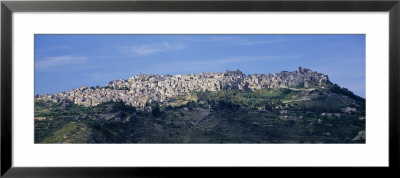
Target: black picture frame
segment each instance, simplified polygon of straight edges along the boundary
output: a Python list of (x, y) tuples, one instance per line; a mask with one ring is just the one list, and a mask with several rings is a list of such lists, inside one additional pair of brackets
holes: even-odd
[(341, 175), (341, 171), (335, 171), (330, 168), (284, 168), (296, 171), (287, 171), (280, 167), (244, 168), (188, 168), (154, 168), (108, 167), (42, 168), (27, 168), (13, 167), (12, 162), (12, 41), (12, 22), (13, 12), (95, 12), (152, 11), (173, 12), (196, 11), (208, 12), (223, 11), (230, 12), (241, 11), (285, 11), (308, 12), (312, 11), (353, 12), (389, 12), (389, 74), (389, 167), (360, 168), (362, 167), (341, 168), (363, 174), (368, 174), (372, 171), (382, 172), (398, 172), (400, 158), (399, 153), (399, 128), (400, 108), (399, 104), (400, 98), (400, 88), (399, 84), (400, 78), (400, 0), (366, 0), (362, 1), (346, 0), (342, 1), (320, 0), (304, 0), (300, 1), (280, 0), (264, 0), (260, 1), (1, 1), (1, 8), (1, 121), (1, 175), (7, 177), (131, 177), (158, 176), (199, 175), (208, 176), (215, 173), (210, 172), (235, 174), (239, 173), (264, 175), (273, 172), (283, 174), (313, 174), (311, 169), (328, 170), (330, 175)]

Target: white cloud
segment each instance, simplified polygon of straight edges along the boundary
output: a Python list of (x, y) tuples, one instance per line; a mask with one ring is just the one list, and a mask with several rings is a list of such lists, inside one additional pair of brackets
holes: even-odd
[(243, 39), (239, 39), (237, 42), (238, 44), (242, 45), (246, 45), (248, 46), (253, 45), (270, 44), (283, 42), (288, 40), (283, 39), (279, 39), (267, 40), (253, 40)]
[(219, 37), (202, 37), (200, 34), (200, 37), (196, 38), (184, 38), (185, 41), (194, 42), (213, 43), (218, 42), (222, 42), (229, 41), (231, 44), (236, 45), (247, 45), (245, 46), (255, 45), (270, 44), (284, 42), (288, 40), (286, 39), (274, 39), (262, 40), (252, 39), (250, 40), (246, 38), (240, 37), (223, 36)]
[(180, 43), (175, 43), (161, 42), (163, 43), (154, 44), (142, 45), (126, 47), (123, 47), (123, 51), (125, 52), (132, 53), (136, 55), (150, 55), (165, 52), (169, 51), (173, 51), (180, 50), (184, 48), (184, 45)]
[(35, 63), (35, 67), (40, 68), (46, 68), (59, 66), (66, 65), (76, 64), (80, 64), (88, 60), (88, 58), (87, 57), (77, 56), (57, 56), (55, 57), (47, 57), (47, 58), (43, 60), (39, 60)]

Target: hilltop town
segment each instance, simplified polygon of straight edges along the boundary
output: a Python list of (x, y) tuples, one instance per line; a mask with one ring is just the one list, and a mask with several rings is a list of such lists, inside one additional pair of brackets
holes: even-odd
[(156, 75), (140, 74), (127, 79), (115, 80), (102, 87), (83, 87), (51, 95), (47, 94), (35, 96), (35, 143), (365, 143), (365, 99), (329, 81), (328, 76), (308, 69), (300, 68), (293, 72), (284, 71), (272, 74), (255, 74), (245, 75), (239, 70), (229, 71), (218, 73), (207, 73), (176, 75)]
[(270, 74), (253, 74), (245, 75), (239, 69), (234, 71), (227, 71), (223, 73), (205, 73), (177, 75), (156, 75), (142, 74), (134, 76), (126, 80), (124, 79), (112, 81), (105, 86), (101, 87), (82, 87), (55, 94), (36, 95), (34, 100), (38, 100), (57, 102), (71, 101), (75, 104), (87, 106), (95, 106), (107, 102), (123, 102), (127, 105), (143, 108), (148, 103), (155, 103), (162, 104), (168, 102), (168, 98), (173, 97), (186, 95), (196, 91), (206, 91), (231, 90), (235, 89), (242, 90), (255, 90), (267, 88), (304, 88), (321, 87), (330, 83), (328, 76), (299, 66), (298, 70), (290, 72), (286, 71)]

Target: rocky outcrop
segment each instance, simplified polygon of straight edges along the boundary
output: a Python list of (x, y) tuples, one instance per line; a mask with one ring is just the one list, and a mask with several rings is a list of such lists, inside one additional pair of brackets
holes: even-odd
[(327, 75), (322, 74), (300, 67), (297, 71), (290, 72), (286, 71), (272, 74), (260, 74), (244, 75), (240, 70), (232, 71), (227, 71), (224, 73), (206, 73), (178, 75), (150, 75), (142, 74), (134, 76), (126, 80), (122, 79), (109, 82), (106, 86), (97, 88), (91, 87), (82, 87), (52, 95), (40, 95), (35, 97), (36, 100), (44, 100), (56, 102), (71, 101), (76, 104), (87, 106), (94, 106), (104, 102), (112, 101), (117, 102), (121, 101), (128, 105), (143, 107), (152, 102), (163, 103), (168, 102), (169, 97), (181, 96), (190, 94), (191, 92), (203, 90), (214, 91), (226, 89), (229, 90), (235, 89), (244, 90), (248, 89), (255, 90), (266, 88), (309, 88), (324, 85), (330, 83)]

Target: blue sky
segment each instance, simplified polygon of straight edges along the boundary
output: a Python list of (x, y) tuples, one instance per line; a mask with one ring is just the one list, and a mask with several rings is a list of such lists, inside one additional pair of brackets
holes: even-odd
[(365, 35), (35, 35), (35, 94), (56, 93), (83, 86), (103, 86), (112, 80), (125, 79), (141, 73), (152, 74), (179, 74), (209, 72), (223, 72), (227, 70), (241, 69), (245, 74), (264, 73), (276, 73), (283, 70), (294, 71), (300, 66), (328, 75), (331, 81), (349, 89), (359, 96), (365, 97)]

